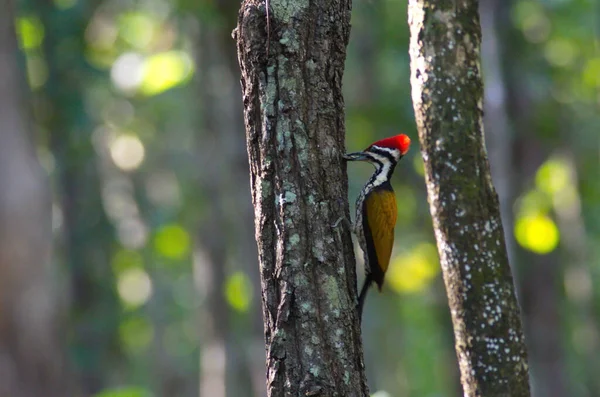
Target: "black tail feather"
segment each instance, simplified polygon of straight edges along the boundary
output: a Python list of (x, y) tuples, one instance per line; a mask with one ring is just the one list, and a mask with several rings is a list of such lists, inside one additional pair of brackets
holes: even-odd
[(370, 286), (373, 281), (372, 276), (368, 275), (365, 280), (360, 292), (358, 299), (358, 303), (357, 308), (359, 317), (359, 321), (362, 321), (362, 313), (364, 304), (368, 290)]

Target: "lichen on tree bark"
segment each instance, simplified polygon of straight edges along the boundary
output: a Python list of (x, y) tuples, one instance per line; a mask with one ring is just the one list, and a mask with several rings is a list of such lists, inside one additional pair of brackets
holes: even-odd
[[(356, 313), (356, 274), (350, 232), (346, 225), (332, 226), (341, 217), (349, 218), (347, 199), (347, 179), (341, 157), (344, 152), (344, 113), (341, 87), (346, 47), (349, 35), (350, 2), (346, 0), (289, 1), (285, 0), (246, 0), (242, 3), (237, 29), (233, 32), (238, 44), (238, 55), (241, 68), (247, 142), (251, 172), (251, 182), (260, 265), (267, 351), (267, 383), (269, 396), (368, 396), (364, 373), (359, 323)], [(269, 7), (269, 24), (265, 7)]]
[(465, 396), (529, 396), (527, 358), (518, 306), (507, 256), (497, 196), (491, 180), (484, 140), (482, 101), (483, 95), (479, 54), (481, 38), (477, 0), (436, 1), (426, 0), (409, 0), (409, 12), (412, 97), (425, 166), (428, 197), (454, 329), (457, 353)]

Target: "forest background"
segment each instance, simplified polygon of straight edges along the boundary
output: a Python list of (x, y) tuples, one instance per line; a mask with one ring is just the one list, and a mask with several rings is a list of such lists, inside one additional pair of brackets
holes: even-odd
[[(16, 54), (31, 90), (23, 90), (39, 160), (50, 181), (53, 205), (38, 220), (52, 222), (53, 254), (49, 281), (56, 289), (55, 309), (65, 314), (60, 322), (72, 380), (84, 396), (262, 396), (266, 393), (259, 279), (237, 61), (232, 33), (240, 3), (229, 0), (53, 0), (19, 0), (14, 21), (20, 50)], [(492, 172), (500, 197), (510, 257), (527, 335), (534, 396), (599, 397), (600, 391), (600, 195), (600, 4), (591, 0), (481, 0), (486, 133)], [(379, 138), (402, 132), (414, 138), (412, 150), (399, 166), (393, 181), (399, 204), (395, 249), (383, 294), (370, 294), (363, 322), (365, 360), (370, 387), (374, 396), (461, 396), (451, 325), (427, 203), (410, 91), (406, 0), (375, 0), (353, 2), (351, 35), (344, 79), (348, 151), (360, 150)], [(351, 204), (372, 170), (367, 165), (349, 169)], [(1, 135), (0, 144), (9, 149), (14, 142)]]

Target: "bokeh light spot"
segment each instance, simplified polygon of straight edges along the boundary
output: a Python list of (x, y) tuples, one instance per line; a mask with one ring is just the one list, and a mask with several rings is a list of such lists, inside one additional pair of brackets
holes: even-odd
[(112, 53), (115, 49), (115, 43), (118, 36), (118, 30), (112, 19), (105, 16), (104, 14), (99, 13), (92, 19), (85, 32), (85, 38), (90, 47), (94, 50), (94, 53), (99, 52), (108, 52)]
[(153, 38), (156, 23), (149, 14), (138, 12), (130, 12), (121, 15), (119, 19), (119, 29), (121, 37), (134, 48), (142, 50), (149, 46)]
[(439, 271), (439, 262), (436, 248), (431, 244), (425, 242), (414, 247), (409, 253), (396, 257), (391, 264), (386, 278), (393, 289), (401, 293), (416, 293), (421, 291), (428, 287)]
[(515, 225), (515, 237), (518, 243), (524, 248), (538, 254), (546, 254), (551, 252), (557, 247), (560, 237), (558, 228), (552, 219), (546, 215), (537, 214), (535, 215), (527, 215), (517, 219)]
[(33, 90), (40, 88), (45, 84), (48, 78), (48, 69), (45, 61), (42, 56), (31, 54), (26, 55), (26, 65), (27, 77), (30, 88)]
[(144, 59), (140, 54), (128, 52), (130, 53), (125, 53), (118, 57), (113, 64), (111, 70), (111, 78), (115, 86), (119, 89), (125, 92), (132, 92), (137, 89), (143, 80), (143, 75)]
[(517, 26), (519, 26), (527, 40), (533, 43), (541, 43), (547, 39), (551, 31), (551, 23), (544, 11), (543, 7), (539, 2), (533, 1), (519, 1), (513, 8), (513, 18)]
[(125, 247), (131, 249), (140, 249), (146, 244), (148, 235), (148, 228), (141, 218), (134, 216), (128, 216), (117, 221), (117, 235), (120, 243)]
[(227, 280), (225, 286), (225, 296), (228, 303), (232, 308), (240, 312), (246, 312), (250, 305), (252, 297), (252, 285), (248, 276), (243, 272), (239, 271), (232, 274)]
[(175, 224), (172, 224), (161, 227), (156, 233), (154, 241), (155, 250), (160, 254), (165, 257), (178, 260), (183, 259), (190, 253), (190, 237), (186, 230), (180, 226)]
[(545, 48), (545, 56), (549, 63), (555, 66), (561, 67), (565, 67), (569, 66), (573, 64), (577, 55), (577, 48), (571, 41), (564, 39), (553, 39), (548, 42)]
[(145, 95), (149, 96), (156, 95), (172, 88), (185, 82), (191, 77), (193, 70), (193, 63), (190, 57), (187, 53), (180, 51), (170, 51), (151, 56), (145, 60), (143, 71), (143, 75), (140, 87), (140, 92)]
[(584, 84), (592, 88), (600, 87), (600, 58), (594, 58), (587, 61), (582, 74), (582, 77)]
[(536, 174), (535, 180), (537, 188), (544, 192), (551, 195), (555, 194), (567, 188), (570, 182), (569, 179), (569, 165), (559, 159), (550, 159), (540, 166)]
[(111, 262), (112, 267), (114, 272), (117, 274), (121, 273), (121, 272), (135, 268), (143, 268), (143, 260), (142, 255), (138, 252), (133, 250), (123, 249), (119, 249), (114, 255)]
[(134, 135), (121, 135), (114, 140), (110, 146), (110, 151), (112, 159), (116, 166), (123, 170), (128, 171), (134, 170), (138, 168), (144, 160), (145, 152), (144, 146), (138, 137)]
[(119, 296), (126, 305), (133, 308), (138, 307), (146, 303), (152, 294), (152, 281), (146, 272), (141, 268), (131, 268), (124, 271), (119, 274), (117, 286), (118, 288)]
[(16, 22), (20, 48), (24, 50), (32, 50), (40, 47), (44, 38), (44, 27), (38, 18), (34, 17), (19, 17)]
[(532, 189), (520, 197), (517, 202), (518, 212), (521, 216), (534, 214), (547, 213), (552, 208), (552, 204), (551, 199), (548, 194), (540, 190), (536, 189)]
[(132, 353), (138, 353), (144, 351), (152, 340), (154, 334), (154, 330), (152, 326), (145, 317), (138, 316), (134, 316), (122, 321), (119, 327), (119, 336), (122, 344), (125, 349)]

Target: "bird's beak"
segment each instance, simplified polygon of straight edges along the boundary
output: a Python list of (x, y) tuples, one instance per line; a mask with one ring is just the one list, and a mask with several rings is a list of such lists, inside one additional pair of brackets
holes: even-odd
[(365, 161), (369, 160), (369, 157), (362, 152), (353, 152), (355, 153), (351, 153), (343, 155), (343, 158), (348, 161)]

